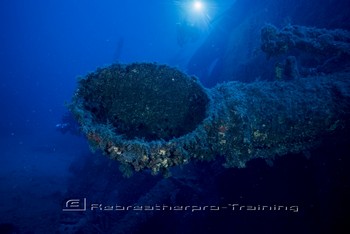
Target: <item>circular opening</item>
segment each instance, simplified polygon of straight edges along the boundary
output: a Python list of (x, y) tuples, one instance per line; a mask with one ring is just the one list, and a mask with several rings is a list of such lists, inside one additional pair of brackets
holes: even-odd
[(93, 122), (101, 124), (112, 124), (117, 135), (123, 135), (128, 139), (142, 138), (149, 141), (162, 139), (167, 140), (181, 136), (194, 130), (201, 121), (205, 118), (206, 110), (209, 100), (205, 92), (202, 87), (198, 82), (196, 78), (187, 76), (178, 70), (164, 65), (148, 64), (133, 64), (126, 66), (117, 64), (96, 71), (90, 74), (84, 79), (80, 81), (77, 94), (82, 101), (84, 110), (90, 112), (93, 117)]

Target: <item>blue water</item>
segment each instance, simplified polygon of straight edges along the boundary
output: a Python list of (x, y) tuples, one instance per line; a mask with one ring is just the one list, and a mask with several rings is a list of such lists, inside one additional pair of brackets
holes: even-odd
[[(254, 15), (251, 9), (265, 9), (272, 18), (266, 18), (266, 23), (282, 18), (293, 23), (310, 26), (350, 29), (345, 20), (336, 21), (337, 16), (347, 17), (350, 7), (346, 8), (346, 1), (310, 1), (286, 0), (274, 5), (272, 1), (217, 0), (203, 1), (207, 8), (191, 32), (188, 40), (183, 43), (179, 42), (178, 25), (193, 20), (186, 1), (156, 0), (143, 1), (51, 0), (1, 0), (0, 5), (0, 178), (0, 233), (120, 233), (219, 233), (340, 233), (339, 228), (345, 226), (345, 210), (349, 209), (350, 181), (348, 170), (350, 162), (347, 157), (350, 153), (348, 136), (332, 139), (331, 143), (313, 150), (309, 159), (302, 154), (290, 155), (278, 158), (271, 167), (261, 160), (251, 161), (245, 169), (223, 169), (220, 159), (214, 162), (199, 162), (174, 169), (175, 178), (164, 178), (160, 175), (154, 177), (148, 172), (135, 173), (132, 178), (124, 178), (118, 168), (118, 163), (110, 160), (98, 152), (92, 154), (84, 137), (67, 133), (63, 134), (55, 128), (67, 111), (65, 103), (69, 102), (75, 89), (78, 76), (83, 76), (99, 67), (113, 63), (152, 62), (167, 64), (196, 75), (208, 87), (224, 81), (237, 80), (245, 81), (250, 79), (243, 76), (238, 79), (222, 75), (215, 77), (220, 68), (215, 66), (222, 57), (226, 45), (229, 26), (246, 19), (248, 13)], [(116, 206), (155, 205), (182, 206), (226, 206), (230, 204), (242, 204), (298, 206), (298, 212), (260, 212), (196, 211), (192, 209), (179, 211), (117, 211)], [(114, 206), (114, 211), (99, 210), (75, 211), (62, 211), (69, 199), (79, 199), (80, 207), (84, 198), (87, 202), (105, 206)], [(228, 17), (224, 14), (236, 2), (241, 2), (239, 14)], [(303, 17), (300, 3), (320, 11)], [(196, 64), (206, 60), (210, 61), (205, 74)], [(204, 49), (209, 45), (208, 38), (215, 38), (217, 50)], [(333, 11), (322, 8), (322, 4), (331, 3)], [(236, 50), (238, 57), (244, 57), (245, 47), (241, 50)], [(287, 17), (282, 17), (279, 12), (284, 12)], [(220, 25), (224, 17), (229, 19)], [(219, 34), (213, 36), (213, 30)]]

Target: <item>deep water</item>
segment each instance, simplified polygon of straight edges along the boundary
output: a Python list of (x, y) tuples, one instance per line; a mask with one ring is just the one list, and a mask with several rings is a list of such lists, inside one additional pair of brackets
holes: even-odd
[[(196, 161), (170, 169), (172, 176), (152, 175), (150, 171), (135, 172), (131, 178), (125, 178), (117, 161), (110, 160), (99, 151), (92, 153), (85, 137), (72, 128), (73, 133), (59, 128), (66, 122), (67, 106), (75, 90), (78, 77), (113, 63), (153, 62), (170, 65), (197, 77), (208, 88), (224, 81), (253, 82), (257, 80), (276, 81), (276, 66), (288, 55), (267, 59), (260, 46), (260, 30), (267, 22), (278, 28), (295, 24), (309, 27), (350, 30), (350, 3), (342, 0), (301, 1), (297, 0), (203, 0), (204, 11), (198, 14), (190, 9), (192, 1), (146, 1), (48, 0), (18, 1), (2, 0), (0, 4), (0, 185), (0, 233), (69, 233), (265, 233), (346, 233), (350, 203), (350, 145), (349, 124), (335, 135), (323, 137), (319, 145), (307, 151), (290, 154), (270, 160), (256, 159), (248, 162), (245, 168), (223, 168), (224, 158), (219, 156), (213, 161)], [(299, 68), (322, 67), (322, 72), (311, 74), (331, 76), (333, 72), (349, 72), (349, 49), (339, 59), (329, 60), (328, 53), (318, 57), (295, 50), (290, 53), (296, 57)], [(75, 209), (82, 209), (85, 201), (87, 210), (66, 211), (67, 205), (79, 205)]]

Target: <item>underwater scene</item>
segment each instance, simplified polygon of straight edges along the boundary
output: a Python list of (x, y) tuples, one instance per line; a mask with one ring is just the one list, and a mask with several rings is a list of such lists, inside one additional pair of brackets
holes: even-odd
[(104, 234), (108, 233), (125, 234), (159, 233), (182, 234), (198, 233), (327, 234), (349, 233), (350, 183), (350, 2), (346, 0), (153, 0), (146, 1), (48, 0), (1, 0), (0, 5), (0, 101), (1, 105), (0, 126), (0, 234)]

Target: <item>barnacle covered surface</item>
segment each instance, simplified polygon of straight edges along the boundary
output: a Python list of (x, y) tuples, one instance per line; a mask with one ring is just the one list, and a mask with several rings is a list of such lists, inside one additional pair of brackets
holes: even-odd
[(84, 100), (83, 108), (91, 113), (96, 123), (110, 123), (114, 127), (116, 132), (123, 135), (128, 139), (143, 138), (147, 140), (168, 140), (172, 138), (181, 136), (195, 129), (198, 123), (204, 119), (208, 99), (198, 83), (196, 78), (187, 76), (175, 69), (165, 66), (161, 66), (153, 64), (133, 64), (126, 66), (117, 64), (96, 71), (80, 81), (80, 87), (77, 95)]
[(244, 167), (247, 161), (256, 158), (271, 160), (277, 155), (305, 151), (316, 145), (326, 136), (347, 128), (350, 117), (350, 84), (349, 73), (342, 73), (325, 76), (302, 78), (287, 82), (256, 82), (249, 84), (237, 82), (223, 83), (209, 90), (203, 88), (195, 77), (190, 77), (173, 68), (164, 65), (148, 64), (132, 64), (128, 66), (116, 65), (100, 69), (81, 80), (70, 107), (93, 149), (99, 149), (112, 159), (121, 162), (121, 170), (128, 176), (135, 170), (151, 169), (151, 173), (166, 172), (170, 167), (187, 163), (191, 160), (211, 160), (219, 156), (225, 157), (225, 167)]
[[(79, 86), (74, 96), (71, 109), (79, 122), (93, 149), (100, 149), (112, 158), (127, 164), (132, 164), (137, 171), (147, 166), (157, 173), (160, 168), (164, 168), (176, 164), (183, 163), (185, 154), (180, 152), (184, 150), (177, 147), (177, 138), (191, 134), (206, 117), (209, 99), (205, 90), (199, 83), (197, 78), (188, 76), (174, 68), (163, 65), (159, 65), (148, 63), (126, 65), (116, 64), (99, 69), (79, 81)], [(162, 144), (168, 142), (166, 146)]]

